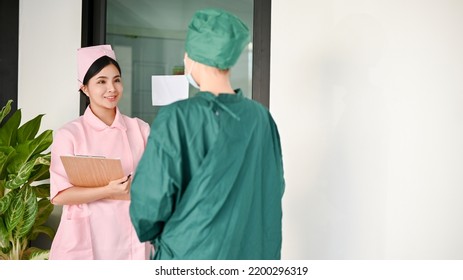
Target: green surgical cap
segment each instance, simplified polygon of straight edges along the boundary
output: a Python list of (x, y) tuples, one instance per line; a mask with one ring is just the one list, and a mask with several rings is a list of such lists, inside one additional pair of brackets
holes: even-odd
[(246, 45), (250, 42), (249, 28), (236, 16), (226, 11), (219, 9), (204, 9), (196, 12), (193, 17), (188, 27), (187, 36), (185, 46), (186, 51), (189, 57), (195, 61), (221, 69), (229, 69), (236, 63)]

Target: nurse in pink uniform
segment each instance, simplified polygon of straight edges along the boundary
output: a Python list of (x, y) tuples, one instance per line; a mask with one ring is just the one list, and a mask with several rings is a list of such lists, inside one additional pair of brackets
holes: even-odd
[[(82, 116), (66, 124), (55, 132), (51, 152), (52, 159), (50, 168), (51, 196), (52, 203), (63, 206), (60, 223), (51, 247), (49, 259), (101, 259), (105, 260), (126, 259), (148, 259), (151, 247), (150, 243), (140, 243), (129, 218), (129, 200), (115, 200), (108, 197), (129, 194), (130, 180), (124, 183), (128, 175), (134, 172), (145, 147), (150, 128), (147, 123), (137, 118), (131, 118), (122, 114), (117, 107), (118, 102), (122, 97), (123, 90), (120, 67), (116, 61), (115, 54), (110, 45), (100, 45), (78, 49), (78, 86), (80, 91), (90, 98), (90, 104)], [(94, 188), (84, 188), (70, 184), (60, 159), (60, 155), (94, 155), (121, 159), (125, 177), (112, 181), (108, 185)]]

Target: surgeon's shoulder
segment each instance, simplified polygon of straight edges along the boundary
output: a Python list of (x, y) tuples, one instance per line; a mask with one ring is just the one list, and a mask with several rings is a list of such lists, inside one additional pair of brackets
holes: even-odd
[(184, 116), (205, 106), (208, 106), (204, 99), (195, 97), (190, 97), (190, 98), (178, 101), (162, 107), (157, 114), (156, 119), (162, 119), (166, 118), (170, 119), (172, 118)]
[(267, 116), (270, 115), (268, 108), (267, 108), (259, 102), (255, 100), (247, 98), (246, 97), (244, 102), (247, 107), (246, 109), (255, 113), (256, 114), (263, 116)]

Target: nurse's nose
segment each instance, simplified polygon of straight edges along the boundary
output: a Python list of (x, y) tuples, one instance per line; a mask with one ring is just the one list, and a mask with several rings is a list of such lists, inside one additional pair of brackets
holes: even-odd
[(109, 82), (108, 85), (108, 92), (114, 92), (115, 90), (115, 86), (113, 82)]

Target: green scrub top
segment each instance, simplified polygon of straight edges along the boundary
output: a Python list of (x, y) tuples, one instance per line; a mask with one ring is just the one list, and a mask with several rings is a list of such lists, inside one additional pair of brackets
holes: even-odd
[(216, 96), (208, 92), (200, 92), (192, 98), (171, 104), (161, 109), (152, 125), (146, 148), (135, 172), (131, 188), (130, 216), (140, 241), (151, 241), (155, 248), (154, 259), (263, 259), (280, 259), (282, 235), (282, 198), (284, 191), (284, 180), (280, 140), (276, 124), (267, 109), (260, 104), (243, 96), (239, 88), (235, 94), (221, 94)]

